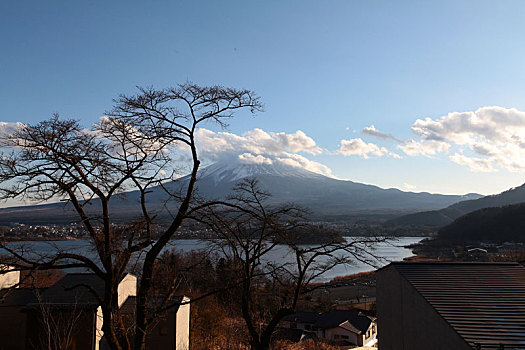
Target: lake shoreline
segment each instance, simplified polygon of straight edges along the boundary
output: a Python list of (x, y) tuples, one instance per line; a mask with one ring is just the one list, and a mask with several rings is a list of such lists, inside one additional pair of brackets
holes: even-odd
[[(401, 237), (390, 243), (382, 242), (377, 244), (374, 254), (385, 259), (375, 262), (375, 267), (355, 260), (353, 264), (349, 265), (338, 265), (315, 281), (324, 283), (329, 282), (336, 277), (349, 276), (362, 272), (372, 271), (379, 267), (384, 266), (391, 261), (402, 261), (404, 258), (414, 256), (412, 250), (406, 247), (421, 240), (423, 237)], [(57, 250), (73, 252), (78, 254), (82, 254), (95, 260), (99, 259), (94, 251), (90, 240), (53, 240), (14, 241), (8, 242), (9, 245), (18, 246), (32, 246), (29, 250), (38, 254), (50, 256)], [(200, 240), (176, 239), (169, 242), (165, 251), (175, 250), (182, 253), (186, 253), (197, 250), (209, 249), (211, 243), (206, 240)], [(288, 249), (285, 245), (277, 245), (265, 259), (269, 262), (286, 262), (290, 257)], [(347, 240), (354, 239), (357, 237), (347, 236)], [(350, 254), (345, 251), (340, 254)]]

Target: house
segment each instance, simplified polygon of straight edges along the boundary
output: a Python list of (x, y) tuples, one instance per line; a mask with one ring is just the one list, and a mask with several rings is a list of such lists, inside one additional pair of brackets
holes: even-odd
[(377, 281), (377, 309), (379, 333), (379, 346), (380, 350), (403, 349), (525, 349), (525, 267), (516, 263), (461, 262), (455, 263), (429, 262), (396, 262), (382, 268), (376, 273)]
[(376, 342), (377, 331), (376, 320), (372, 317), (365, 314), (360, 310), (354, 309), (350, 310), (336, 310), (320, 314), (313, 312), (299, 312), (284, 318), (282, 324), (283, 328), (300, 330), (304, 331), (301, 340), (313, 333), (319, 339), (343, 346), (373, 346)]
[[(49, 343), (55, 341), (67, 342), (68, 348), (80, 350), (101, 350), (107, 348), (102, 330), (103, 319), (101, 307), (96, 295), (103, 295), (104, 283), (97, 275), (86, 273), (70, 273), (48, 288), (37, 289), (15, 288), (0, 290), (0, 338), (0, 350), (34, 349), (44, 347), (53, 348), (58, 346)], [(175, 305), (163, 313), (147, 339), (148, 347), (180, 350), (189, 348), (189, 309), (188, 298), (180, 297), (175, 300)], [(137, 282), (136, 277), (127, 273), (118, 284), (118, 304), (125, 319), (132, 321), (135, 309)], [(13, 286), (19, 284), (13, 282), (13, 277), (3, 273), (0, 277), (0, 285)]]
[(476, 248), (471, 248), (467, 250), (467, 256), (470, 261), (487, 261), (489, 260), (488, 253), (487, 249), (480, 248), (478, 247), (474, 247)]
[(316, 312), (304, 311), (300, 311), (295, 314), (288, 316), (283, 319), (282, 324), (285, 325), (285, 328), (312, 331), (314, 326), (318, 319), (320, 314)]

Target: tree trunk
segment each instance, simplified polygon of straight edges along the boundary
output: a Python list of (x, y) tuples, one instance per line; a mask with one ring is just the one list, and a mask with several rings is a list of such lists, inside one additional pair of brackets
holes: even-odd
[[(147, 293), (149, 289), (150, 273), (146, 272), (147, 277), (142, 279), (137, 295), (136, 301), (137, 299), (135, 321), (136, 319), (135, 332), (133, 346), (133, 350), (146, 350), (146, 339), (147, 331), (146, 333), (147, 324), (146, 315)], [(144, 284), (148, 284), (147, 288)]]
[(260, 341), (252, 341), (251, 346), (251, 350), (269, 350), (270, 348), (270, 344), (269, 340), (266, 342), (262, 340)]

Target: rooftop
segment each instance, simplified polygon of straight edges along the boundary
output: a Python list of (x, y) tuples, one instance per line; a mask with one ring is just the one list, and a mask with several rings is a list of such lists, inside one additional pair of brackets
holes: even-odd
[(469, 263), (401, 262), (388, 265), (395, 267), (408, 281), (469, 344), (473, 345), (477, 343), (496, 344), (505, 344), (510, 346), (525, 345), (525, 267), (517, 263)]
[(336, 310), (320, 314), (314, 312), (304, 311), (297, 312), (296, 314), (285, 317), (284, 320), (289, 322), (308, 323), (313, 324), (313, 328), (324, 329), (335, 328), (348, 321), (352, 328), (350, 330), (357, 333), (362, 332), (366, 332), (370, 326), (372, 319), (361, 312), (361, 310), (353, 309), (351, 310)]
[(90, 307), (96, 308), (99, 304), (97, 296), (102, 298), (104, 294), (104, 282), (98, 275), (91, 273), (69, 273), (52, 286), (46, 289), (40, 296), (40, 302), (47, 305), (55, 307), (69, 307), (73, 306)]
[(37, 297), (38, 293), (43, 293), (44, 289), (17, 288), (16, 288), (8, 289), (0, 290), (0, 307), (24, 306), (30, 303), (37, 302)]

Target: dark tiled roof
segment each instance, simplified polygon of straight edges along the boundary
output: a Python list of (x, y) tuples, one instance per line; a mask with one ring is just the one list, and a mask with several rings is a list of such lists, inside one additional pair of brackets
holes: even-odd
[(366, 316), (367, 315), (362, 314), (360, 310), (355, 309), (351, 310), (336, 310), (329, 312), (321, 314), (318, 319), (314, 325), (314, 327), (317, 327), (321, 329), (325, 329), (334, 328), (347, 321), (354, 327), (358, 330), (362, 332), (366, 332), (370, 326), (372, 319)]
[(283, 321), (302, 323), (312, 323), (314, 328), (322, 329), (326, 329), (338, 327), (347, 320), (350, 324), (349, 330), (356, 332), (366, 332), (370, 326), (373, 319), (363, 314), (361, 310), (355, 309), (350, 310), (336, 310), (320, 314), (314, 312), (304, 311), (297, 312), (296, 314), (285, 317)]
[(0, 307), (21, 306), (25, 306), (30, 303), (33, 303), (37, 301), (37, 294), (39, 293), (41, 294), (45, 289), (39, 289), (35, 290), (28, 288), (14, 288), (9, 290), (5, 289), (0, 291)]
[(500, 343), (516, 347), (525, 347), (525, 269), (522, 265), (515, 263), (396, 263), (392, 264), (459, 334), (471, 345), (478, 343), (495, 345)]
[[(129, 296), (126, 300), (122, 306), (122, 312), (134, 313), (136, 306), (136, 296)], [(170, 300), (166, 305), (174, 305), (165, 311), (167, 312), (172, 313), (177, 313), (180, 306), (180, 304), (183, 300), (184, 296), (173, 296)], [(164, 298), (158, 297), (149, 297), (148, 299), (149, 309), (155, 311), (159, 309), (162, 305)]]
[(55, 284), (42, 293), (40, 299), (42, 303), (55, 307), (83, 307), (94, 308), (98, 307), (99, 303), (95, 294), (102, 298), (104, 294), (104, 281), (97, 275), (90, 273), (72, 273), (65, 276)]
[(287, 316), (282, 320), (284, 321), (293, 322), (304, 323), (308, 323), (312, 324), (316, 322), (319, 317), (319, 314), (315, 312), (307, 311), (300, 311), (295, 314)]

